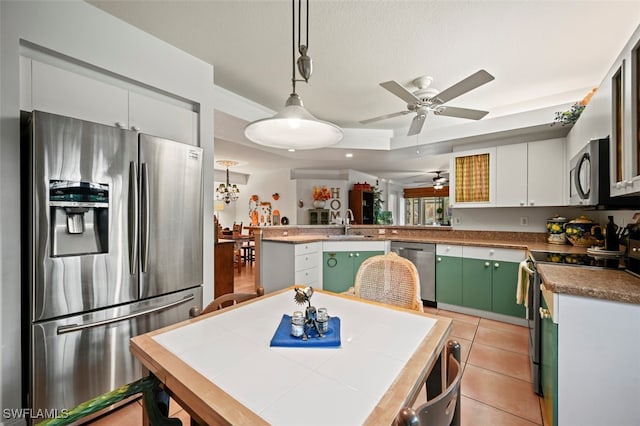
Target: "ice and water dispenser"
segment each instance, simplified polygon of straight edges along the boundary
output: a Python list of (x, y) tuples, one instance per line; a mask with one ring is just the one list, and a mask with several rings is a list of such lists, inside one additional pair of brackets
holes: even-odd
[(108, 253), (109, 200), (109, 188), (107, 184), (89, 182), (58, 180), (49, 180), (49, 195), (51, 242), (51, 257), (76, 255)]

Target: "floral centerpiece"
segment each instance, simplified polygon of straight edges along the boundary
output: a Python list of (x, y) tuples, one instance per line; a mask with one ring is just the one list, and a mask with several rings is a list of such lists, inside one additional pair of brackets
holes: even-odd
[(314, 201), (313, 202), (314, 206), (318, 208), (324, 207), (325, 201), (331, 198), (331, 191), (324, 185), (320, 187), (314, 185), (312, 197)]

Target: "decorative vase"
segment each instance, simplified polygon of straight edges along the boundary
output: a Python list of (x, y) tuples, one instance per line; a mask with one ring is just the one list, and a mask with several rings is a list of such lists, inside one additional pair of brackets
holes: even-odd
[(547, 242), (553, 244), (566, 244), (567, 240), (564, 227), (568, 220), (567, 218), (557, 216), (547, 220), (546, 226), (547, 232)]
[(325, 205), (325, 201), (323, 200), (314, 200), (313, 202), (313, 206), (316, 208), (323, 208)]

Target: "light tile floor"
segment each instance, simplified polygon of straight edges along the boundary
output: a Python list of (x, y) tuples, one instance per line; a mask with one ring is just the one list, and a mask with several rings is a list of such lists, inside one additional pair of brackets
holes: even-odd
[[(527, 328), (500, 322), (433, 308), (424, 308), (427, 312), (452, 318), (453, 322), (451, 337), (461, 344), (461, 356), (464, 369), (462, 382), (461, 417), (462, 426), (522, 426), (543, 425), (540, 398), (533, 393), (529, 365)], [(142, 417), (142, 406), (140, 401), (135, 401), (89, 424), (96, 426), (113, 425), (140, 425)], [(254, 290), (254, 268), (247, 265), (235, 272), (235, 292), (249, 292)], [(170, 416), (180, 418), (185, 426), (189, 425), (189, 415), (173, 400), (171, 403)], [(416, 407), (426, 401), (425, 394), (416, 401)]]

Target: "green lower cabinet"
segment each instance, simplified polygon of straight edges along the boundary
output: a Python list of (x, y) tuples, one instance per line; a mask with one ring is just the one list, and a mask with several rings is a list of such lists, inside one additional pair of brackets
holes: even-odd
[(505, 262), (492, 262), (493, 269), (492, 272), (492, 311), (496, 313), (523, 318), (527, 315), (525, 306), (516, 304), (516, 298), (517, 282), (519, 263)]
[[(558, 329), (558, 325), (550, 318), (541, 318), (541, 381), (543, 396), (543, 406), (544, 416), (551, 425), (558, 425)], [(541, 301), (542, 308), (546, 310), (548, 308), (543, 297)]]
[(462, 295), (462, 258), (450, 256), (436, 256), (436, 301), (440, 303), (445, 303), (455, 305), (462, 305), (463, 296)]
[(356, 252), (323, 252), (323, 289), (338, 293), (348, 290), (354, 283), (356, 273), (363, 261), (373, 256), (384, 254), (384, 251), (360, 251)]
[(462, 284), (462, 306), (488, 311), (492, 311), (492, 271), (491, 262), (483, 260), (470, 258), (463, 258), (462, 263), (463, 266), (462, 271), (463, 277)]

